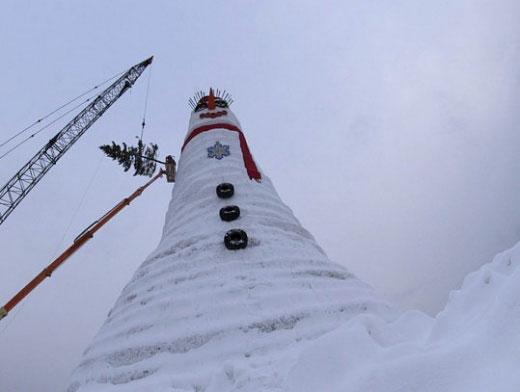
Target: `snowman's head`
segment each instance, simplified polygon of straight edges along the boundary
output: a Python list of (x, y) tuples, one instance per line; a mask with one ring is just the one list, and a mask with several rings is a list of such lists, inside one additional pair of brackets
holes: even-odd
[(190, 134), (193, 129), (206, 125), (220, 123), (225, 123), (234, 125), (240, 128), (238, 121), (229, 108), (230, 105), (233, 101), (230, 95), (226, 91), (221, 92), (218, 88), (215, 92), (211, 87), (207, 95), (201, 92), (197, 93), (194, 97), (189, 100), (190, 105), (193, 110), (191, 115), (188, 134)]

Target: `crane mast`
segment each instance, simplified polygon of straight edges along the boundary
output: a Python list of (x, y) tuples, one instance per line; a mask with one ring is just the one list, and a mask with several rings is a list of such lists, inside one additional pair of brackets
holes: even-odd
[(99, 118), (133, 85), (153, 59), (153, 56), (133, 66), (95, 98), (92, 102), (77, 115), (60, 131), (53, 137), (35, 154), (33, 158), (22, 167), (0, 190), (0, 226), (17, 206), (50, 169), (87, 130)]

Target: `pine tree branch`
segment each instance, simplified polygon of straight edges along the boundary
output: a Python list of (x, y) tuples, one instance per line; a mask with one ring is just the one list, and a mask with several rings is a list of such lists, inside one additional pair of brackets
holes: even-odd
[(107, 156), (118, 162), (123, 168), (126, 173), (133, 165), (134, 171), (134, 176), (139, 175), (152, 176), (156, 169), (156, 158), (158, 151), (158, 145), (153, 143), (147, 146), (144, 145), (140, 139), (137, 146), (129, 146), (123, 142), (122, 147), (113, 141), (111, 145), (103, 145), (99, 147), (105, 154)]

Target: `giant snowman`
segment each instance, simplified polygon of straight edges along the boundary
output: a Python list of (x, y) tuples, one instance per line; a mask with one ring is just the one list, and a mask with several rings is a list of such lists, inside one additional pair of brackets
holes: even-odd
[(143, 263), (126, 286), (72, 376), (68, 392), (81, 392), (280, 391), (287, 368), (300, 348), (357, 315), (374, 313), (388, 321), (396, 316), (391, 307), (375, 295), (371, 289), (342, 267), (330, 261), (309, 232), (302, 227), (291, 211), (281, 200), (268, 177), (260, 170), (251, 153), (238, 120), (229, 108), (227, 97), (218, 97), (211, 91), (194, 103), (186, 138), (182, 149), (174, 188), (159, 246)]

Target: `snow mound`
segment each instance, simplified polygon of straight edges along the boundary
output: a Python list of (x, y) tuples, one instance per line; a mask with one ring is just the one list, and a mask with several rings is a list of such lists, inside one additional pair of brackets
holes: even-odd
[(411, 391), (432, 392), (488, 391), (515, 392), (520, 391), (520, 373), (517, 368), (520, 358), (520, 243), (513, 248), (496, 256), (493, 261), (467, 276), (460, 290), (452, 292), (446, 308), (434, 320), (418, 312), (408, 312), (390, 324), (372, 316), (358, 316), (337, 329), (315, 340), (300, 352), (289, 371), (283, 391), (300, 392), (322, 390), (330, 392), (368, 391), (375, 392), (407, 392)]

